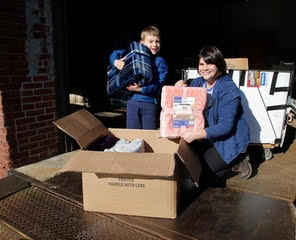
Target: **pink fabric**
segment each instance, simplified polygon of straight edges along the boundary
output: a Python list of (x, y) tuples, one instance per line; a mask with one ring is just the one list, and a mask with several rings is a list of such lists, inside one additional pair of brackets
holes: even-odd
[(161, 101), (161, 105), (162, 109), (160, 119), (160, 133), (162, 137), (175, 138), (180, 137), (185, 130), (192, 130), (203, 129), (205, 124), (203, 115), (203, 111), (205, 107), (206, 103), (207, 95), (205, 88), (197, 87), (186, 87), (164, 86), (162, 89)]

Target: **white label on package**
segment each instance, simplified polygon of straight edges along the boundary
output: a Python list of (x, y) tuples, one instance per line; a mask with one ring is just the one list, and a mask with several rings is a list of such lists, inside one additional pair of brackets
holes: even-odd
[(174, 111), (172, 124), (174, 129), (175, 128), (179, 128), (193, 126), (194, 124), (193, 110), (195, 102), (195, 98), (193, 97), (183, 97), (175, 96), (173, 100), (173, 107)]

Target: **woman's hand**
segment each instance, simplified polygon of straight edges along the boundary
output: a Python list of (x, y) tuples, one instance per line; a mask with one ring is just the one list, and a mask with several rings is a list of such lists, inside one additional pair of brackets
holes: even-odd
[(136, 83), (133, 83), (133, 85), (130, 85), (126, 87), (127, 90), (137, 92), (141, 92), (142, 88)]
[(185, 130), (183, 134), (180, 136), (188, 143), (190, 143), (194, 141), (194, 140), (198, 140), (205, 139), (206, 137), (206, 131), (204, 129), (200, 129), (198, 130)]
[(126, 57), (124, 57), (120, 59), (116, 59), (114, 62), (114, 66), (119, 70), (123, 70), (122, 69), (124, 66)]
[(175, 86), (180, 87), (187, 87), (187, 84), (183, 81), (185, 80), (180, 79), (182, 80), (178, 80), (175, 84)]

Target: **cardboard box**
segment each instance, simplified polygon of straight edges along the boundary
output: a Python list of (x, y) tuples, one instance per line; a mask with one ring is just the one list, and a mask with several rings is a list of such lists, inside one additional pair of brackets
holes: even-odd
[[(86, 110), (81, 110), (54, 122), (56, 126), (74, 138), (82, 149), (71, 159), (65, 165), (60, 172), (71, 171), (82, 172), (83, 198), (83, 205), (85, 210), (111, 213), (164, 218), (176, 218), (178, 205), (178, 171), (181, 167), (186, 165), (197, 186), (201, 169), (200, 164), (194, 152), (186, 142), (182, 141), (175, 141), (165, 138), (161, 138), (158, 130), (111, 129), (106, 129), (98, 119)], [(118, 138), (124, 138), (131, 141), (137, 138), (142, 138), (145, 142), (145, 153), (129, 153), (88, 151), (87, 148), (91, 143), (111, 132)]]

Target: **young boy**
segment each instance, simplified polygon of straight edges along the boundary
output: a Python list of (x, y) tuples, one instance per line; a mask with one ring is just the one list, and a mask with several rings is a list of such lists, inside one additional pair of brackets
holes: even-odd
[[(160, 31), (156, 27), (152, 26), (148, 26), (142, 30), (141, 35), (141, 39), (140, 43), (144, 45), (149, 48), (152, 54), (153, 76), (151, 84), (140, 87), (137, 83), (128, 86), (125, 88), (133, 94), (127, 104), (127, 116), (126, 127), (132, 129), (157, 129), (157, 125), (158, 121), (157, 117), (158, 115), (158, 108), (157, 101), (159, 98), (161, 91), (163, 85), (168, 72), (168, 66), (166, 62), (163, 57), (158, 54), (160, 50)], [(111, 65), (115, 65), (114, 66), (121, 71), (125, 63), (125, 57), (121, 57), (124, 51), (125, 50), (116, 50), (111, 53), (109, 60)]]

